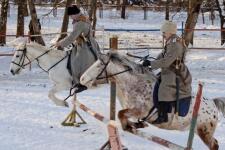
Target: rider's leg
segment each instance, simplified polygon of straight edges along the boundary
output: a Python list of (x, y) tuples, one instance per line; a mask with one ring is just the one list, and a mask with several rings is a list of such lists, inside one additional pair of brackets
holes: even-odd
[(71, 87), (75, 89), (75, 93), (77, 93), (81, 92), (88, 89), (87, 88), (85, 85), (80, 84), (79, 80), (77, 78), (73, 78), (73, 87)]
[(167, 104), (165, 103), (167, 102), (159, 102), (158, 105), (158, 117), (154, 122), (153, 120), (152, 124), (159, 124), (163, 123), (168, 122), (168, 118), (167, 109), (165, 108)]
[(79, 83), (75, 85), (75, 93), (77, 93), (81, 92), (88, 89), (87, 88), (86, 86)]

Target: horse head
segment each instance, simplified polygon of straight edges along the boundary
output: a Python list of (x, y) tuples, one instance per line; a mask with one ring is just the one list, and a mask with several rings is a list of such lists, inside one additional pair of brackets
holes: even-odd
[[(153, 72), (147, 68), (144, 68), (140, 65), (130, 60), (124, 55), (122, 53), (110, 51), (106, 54), (99, 54), (99, 59), (90, 67), (84, 72), (80, 79), (81, 84), (83, 84), (89, 87), (91, 87), (93, 83), (96, 83), (96, 81), (100, 80), (105, 78), (110, 79), (120, 74), (127, 73), (128, 71), (131, 75), (135, 75), (138, 76), (142, 78), (144, 77), (147, 80), (155, 81), (155, 76)], [(116, 67), (115, 65), (116, 63)]]
[(27, 53), (26, 44), (27, 43), (23, 42), (19, 44), (16, 44), (18, 45), (14, 48), (16, 49), (11, 62), (10, 67), (10, 71), (13, 75), (18, 74), (20, 73), (22, 69), (24, 69), (25, 66), (27, 66), (25, 65), (29, 63), (29, 60), (26, 53)]

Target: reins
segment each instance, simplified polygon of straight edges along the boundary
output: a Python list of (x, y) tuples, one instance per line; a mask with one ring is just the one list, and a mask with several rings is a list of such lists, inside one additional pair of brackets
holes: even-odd
[[(23, 53), (20, 59), (19, 63), (14, 62), (16, 61), (12, 61), (10, 62), (18, 66), (19, 66), (19, 67), (24, 69), (25, 67), (26, 66), (30, 64), (35, 60), (37, 61), (39, 67), (44, 71), (48, 73), (49, 71), (61, 62), (67, 57), (68, 57), (68, 52), (66, 56), (61, 59), (53, 65), (48, 69), (46, 70), (42, 67), (41, 66), (39, 62), (39, 59), (50, 52), (50, 51), (54, 50), (52, 49), (48, 50), (42, 54), (35, 58), (33, 58), (35, 59), (31, 61), (27, 55), (26, 56), (27, 50), (27, 48), (22, 49), (24, 50), (15, 50), (18, 51), (22, 51)], [(26, 58), (28, 59), (28, 63), (24, 64)]]
[[(109, 75), (107, 75), (107, 73), (106, 69), (111, 59), (111, 56), (108, 61), (106, 62), (108, 63), (104, 63), (104, 61), (100, 59), (99, 60), (104, 64), (104, 68), (102, 70), (98, 75), (96, 78), (96, 80), (107, 79), (108, 81), (108, 78), (121, 74), (132, 70), (133, 69), (129, 67), (128, 69), (122, 71)], [(104, 77), (100, 77), (103, 73), (104, 71), (106, 74), (106, 76)]]

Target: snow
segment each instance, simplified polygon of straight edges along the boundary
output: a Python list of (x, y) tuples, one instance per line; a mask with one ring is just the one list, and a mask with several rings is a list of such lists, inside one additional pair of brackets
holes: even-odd
[[(71, 109), (55, 106), (48, 98), (48, 91), (52, 85), (48, 78), (47, 74), (45, 73), (35, 65), (32, 65), (32, 70), (27, 69), (18, 76), (12, 76), (9, 72), (9, 65), (12, 57), (0, 57), (0, 128), (0, 150), (65, 150), (69, 149), (82, 150), (94, 150), (98, 149), (106, 142), (108, 138), (106, 126), (78, 109), (82, 117), (89, 123), (80, 127), (64, 127), (60, 124)], [(203, 93), (205, 97), (212, 98), (221, 96), (224, 97), (225, 89), (225, 51), (213, 50), (206, 50), (202, 51), (192, 50), (187, 53), (187, 63), (193, 76), (193, 94), (196, 94), (198, 81), (204, 81)], [(143, 15), (141, 10), (137, 12), (129, 10), (128, 20), (122, 20), (117, 17), (113, 19), (109, 17), (110, 11), (104, 12), (104, 18), (98, 20), (98, 27), (113, 28), (131, 28), (144, 29), (153, 28), (158, 29), (164, 18), (163, 13), (153, 12), (148, 12), (149, 20), (142, 20)], [(97, 40), (102, 44), (101, 47), (107, 47), (108, 41), (108, 37), (117, 34), (119, 38), (120, 47), (130, 47), (144, 45), (161, 45), (161, 37), (159, 32), (119, 32), (107, 33), (102, 31), (97, 33)], [(83, 103), (94, 110), (107, 117), (109, 116), (109, 85), (103, 85), (96, 89), (91, 89), (83, 92), (78, 95), (78, 99)], [(144, 150), (148, 149), (157, 150), (165, 150), (168, 149), (155, 143), (144, 140), (128, 133), (123, 132), (119, 126), (120, 137), (123, 144), (130, 150)], [(161, 137), (180, 145), (185, 146), (188, 138), (188, 132), (172, 131), (159, 129), (150, 125), (148, 128), (142, 129), (142, 131)], [(62, 19), (63, 9), (58, 9), (58, 16), (55, 18), (50, 16), (42, 19), (42, 33), (47, 33), (56, 32), (60, 30)], [(221, 34), (212, 32), (203, 34), (200, 32), (195, 35), (197, 40), (196, 44), (200, 47), (219, 47), (218, 42)], [(215, 136), (219, 143), (221, 150), (225, 149), (225, 119), (220, 116), (220, 121), (215, 132)], [(12, 13), (8, 20), (8, 34), (13, 34), (16, 30), (16, 12), (11, 11)], [(194, 137), (193, 149), (207, 149), (198, 136)], [(197, 27), (212, 28), (219, 28), (219, 20), (216, 20), (216, 25), (212, 26), (208, 21), (208, 25), (202, 25), (199, 20)], [(10, 52), (14, 48), (8, 47), (0, 47), (0, 52)], [(50, 8), (37, 8), (37, 12), (46, 13)], [(152, 56), (156, 56), (160, 52), (157, 50), (148, 50)], [(44, 36), (47, 45), (54, 36)], [(66, 97), (68, 93), (66, 91), (58, 95), (62, 97)], [(177, 17), (176, 21), (180, 22), (186, 19)], [(122, 109), (117, 101), (117, 111)], [(29, 18), (26, 18), (26, 26), (29, 22)], [(144, 49), (140, 55), (148, 52)], [(8, 42), (14, 38), (7, 38)], [(139, 51), (131, 51), (136, 53)], [(14, 6), (10, 9), (15, 9)], [(117, 118), (117, 125), (119, 122)], [(70, 30), (72, 29), (70, 24)]]

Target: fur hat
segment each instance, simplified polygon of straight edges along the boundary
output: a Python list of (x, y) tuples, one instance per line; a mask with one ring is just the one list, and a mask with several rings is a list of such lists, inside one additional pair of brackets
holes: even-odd
[(80, 13), (80, 9), (75, 5), (71, 5), (73, 6), (69, 6), (67, 9), (67, 15), (76, 15)]
[(163, 32), (169, 33), (176, 34), (177, 30), (177, 26), (176, 23), (175, 23), (171, 21), (165, 20), (167, 21), (164, 21), (163, 25), (161, 27), (160, 31)]

